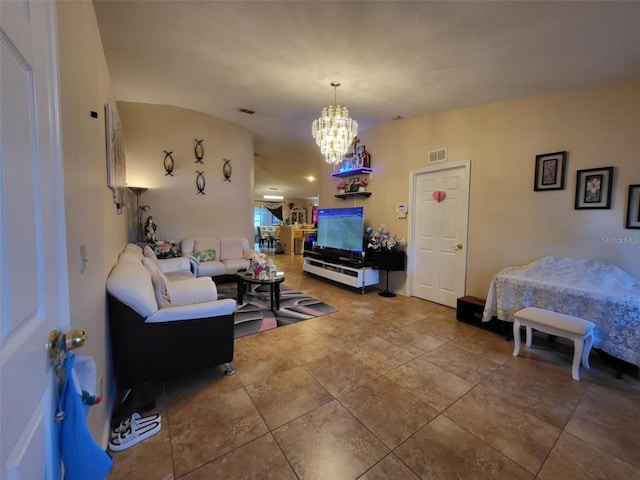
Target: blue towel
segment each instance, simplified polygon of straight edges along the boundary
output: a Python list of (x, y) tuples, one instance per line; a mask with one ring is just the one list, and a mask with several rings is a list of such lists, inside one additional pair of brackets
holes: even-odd
[(75, 358), (74, 354), (67, 352), (67, 357), (65, 363), (65, 380), (60, 399), (60, 407), (65, 413), (64, 419), (60, 425), (59, 436), (60, 449), (65, 471), (64, 480), (104, 480), (112, 468), (112, 459), (93, 439), (87, 427), (86, 420), (87, 410), (78, 391), (80, 389), (76, 382), (73, 372)]

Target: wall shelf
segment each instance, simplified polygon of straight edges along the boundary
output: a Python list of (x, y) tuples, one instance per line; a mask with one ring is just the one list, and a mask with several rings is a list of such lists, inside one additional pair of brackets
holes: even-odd
[(347, 199), (347, 198), (356, 197), (367, 197), (371, 196), (372, 192), (349, 192), (351, 193), (339, 194), (335, 195), (336, 198)]
[(363, 168), (354, 169), (350, 170), (338, 171), (332, 173), (333, 178), (334, 177), (340, 177), (355, 176), (363, 174), (369, 174), (373, 172), (374, 171), (370, 168), (363, 167)]

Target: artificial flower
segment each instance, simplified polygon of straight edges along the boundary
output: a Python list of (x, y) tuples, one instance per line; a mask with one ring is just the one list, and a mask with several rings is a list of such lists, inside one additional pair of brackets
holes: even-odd
[(397, 240), (396, 236), (392, 235), (385, 231), (385, 227), (383, 223), (375, 233), (372, 228), (368, 227), (366, 231), (369, 235), (368, 248), (375, 250), (380, 250), (393, 251), (400, 247), (404, 244), (404, 240)]

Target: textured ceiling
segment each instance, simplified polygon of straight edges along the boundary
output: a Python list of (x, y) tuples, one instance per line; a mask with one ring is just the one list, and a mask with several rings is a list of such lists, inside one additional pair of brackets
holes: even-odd
[[(306, 198), (317, 196), (317, 184), (303, 177), (319, 175), (322, 159), (311, 135), (311, 124), (323, 107), (333, 102), (332, 80), (339, 80), (338, 103), (347, 106), (362, 130), (390, 121), (393, 114), (407, 118), (515, 98), (586, 87), (605, 82), (640, 77), (640, 2), (526, 2), (282, 1), (113, 1), (93, 0), (108, 64), (117, 100), (172, 105), (201, 111), (241, 126), (255, 134), (255, 191), (257, 199), (274, 187), (287, 197)], [(237, 112), (240, 107), (256, 111), (252, 116)]]

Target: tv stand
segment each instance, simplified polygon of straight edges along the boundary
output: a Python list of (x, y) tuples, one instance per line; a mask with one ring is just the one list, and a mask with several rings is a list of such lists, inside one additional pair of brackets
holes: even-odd
[(310, 273), (353, 287), (362, 289), (362, 293), (365, 293), (365, 286), (375, 285), (379, 283), (379, 272), (370, 266), (366, 266), (362, 263), (349, 258), (341, 258), (323, 259), (321, 255), (318, 255), (312, 252), (305, 252), (305, 256), (303, 260), (303, 271)]

